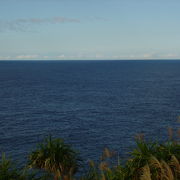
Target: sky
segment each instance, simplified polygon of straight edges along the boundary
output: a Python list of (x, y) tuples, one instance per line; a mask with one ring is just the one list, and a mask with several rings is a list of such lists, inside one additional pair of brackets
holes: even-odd
[(180, 0), (0, 0), (0, 60), (78, 60), (119, 59), (180, 59)]

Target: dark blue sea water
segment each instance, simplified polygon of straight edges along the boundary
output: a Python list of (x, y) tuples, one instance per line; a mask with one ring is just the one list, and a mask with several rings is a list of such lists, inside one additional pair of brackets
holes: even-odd
[(66, 142), (71, 143), (73, 147), (79, 150), (83, 159), (98, 159), (104, 147), (109, 147), (119, 152), (120, 156), (131, 149), (134, 145), (134, 136), (138, 133), (144, 133), (146, 137), (154, 139), (159, 138), (161, 141), (167, 139), (167, 127), (171, 126), (175, 129), (178, 127), (177, 118), (180, 114), (180, 61), (168, 60), (170, 61), (35, 61), (0, 61), (0, 151), (4, 151), (14, 159), (19, 159), (20, 162), (25, 162), (27, 155), (35, 146), (39, 142), (46, 136), (50, 134), (55, 137), (59, 137), (64, 138)]

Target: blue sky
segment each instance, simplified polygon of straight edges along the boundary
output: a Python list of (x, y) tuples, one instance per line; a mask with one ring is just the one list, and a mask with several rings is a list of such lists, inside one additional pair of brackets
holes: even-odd
[(69, 59), (122, 59), (180, 59), (180, 0), (0, 0), (0, 59), (34, 60), (39, 59), (45, 60), (52, 59), (68, 60)]

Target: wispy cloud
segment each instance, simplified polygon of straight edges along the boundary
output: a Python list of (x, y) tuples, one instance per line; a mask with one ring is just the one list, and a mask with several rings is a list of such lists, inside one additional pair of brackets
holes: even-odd
[(28, 31), (30, 26), (33, 25), (51, 24), (71, 23), (79, 23), (80, 21), (80, 20), (75, 18), (59, 17), (53, 17), (51, 18), (28, 18), (30, 19), (21, 18), (13, 20), (0, 20), (0, 30), (1, 32), (6, 31)]
[(54, 24), (59, 23), (74, 22), (80, 22), (79, 20), (74, 18), (58, 17), (54, 17), (52, 18), (39, 18), (23, 19), (17, 19), (14, 21), (16, 24), (25, 23), (31, 23), (35, 24), (48, 23)]

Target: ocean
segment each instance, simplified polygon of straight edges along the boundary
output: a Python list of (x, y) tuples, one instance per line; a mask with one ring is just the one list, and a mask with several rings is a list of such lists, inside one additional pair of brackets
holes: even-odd
[(131, 151), (135, 144), (134, 137), (139, 133), (143, 133), (148, 140), (167, 140), (167, 128), (172, 127), (175, 132), (179, 125), (177, 120), (180, 115), (180, 61), (176, 60), (144, 60), (112, 61), (107, 61), (0, 61), (0, 151), (4, 152), (13, 159), (17, 160), (22, 164), (26, 162), (29, 153), (36, 148), (36, 144), (49, 135), (56, 137), (62, 138), (80, 152), (81, 157), (86, 161), (89, 159), (98, 159), (101, 154), (103, 149), (107, 147), (117, 152), (121, 158), (126, 156), (127, 152)]

